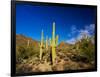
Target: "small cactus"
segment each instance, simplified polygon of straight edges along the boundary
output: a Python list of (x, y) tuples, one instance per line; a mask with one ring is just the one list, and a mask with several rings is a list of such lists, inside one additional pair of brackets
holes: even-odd
[(46, 37), (46, 50), (48, 50), (48, 37)]
[(27, 47), (29, 47), (30, 41), (29, 39), (27, 42)]

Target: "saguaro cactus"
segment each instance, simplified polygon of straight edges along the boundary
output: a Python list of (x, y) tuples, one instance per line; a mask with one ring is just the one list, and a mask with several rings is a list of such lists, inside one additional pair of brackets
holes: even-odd
[(48, 37), (46, 35), (46, 50), (48, 50)]
[(53, 65), (54, 65), (56, 57), (56, 53), (55, 49), (56, 45), (55, 38), (55, 22), (53, 22), (53, 26), (52, 37), (52, 45), (51, 43), (52, 49), (52, 61)]
[(57, 34), (56, 38), (55, 43), (56, 41), (56, 47), (58, 44), (58, 40), (59, 36)]
[(41, 37), (40, 48), (40, 61), (42, 59), (42, 55), (44, 46), (44, 39), (43, 35), (44, 37), (43, 31), (43, 29), (41, 33)]
[(51, 42), (52, 42), (50, 37), (49, 40), (49, 45), (51, 48)]
[[(44, 37), (43, 31), (42, 29), (41, 36), (40, 49), (40, 56), (39, 54), (40, 57), (40, 61), (42, 58), (43, 48), (45, 47), (47, 51), (49, 47), (48, 44), (50, 45), (50, 46), (52, 57), (52, 64), (54, 65), (56, 57), (56, 47), (58, 44), (58, 34), (55, 38), (55, 22), (53, 22), (53, 26), (52, 35), (52, 40), (51, 37), (48, 41), (48, 37), (46, 37), (46, 43), (45, 41), (46, 44), (44, 46), (44, 39), (43, 35)], [(49, 41), (49, 43), (47, 42)]]
[(29, 47), (30, 41), (29, 39), (27, 42), (27, 47)]

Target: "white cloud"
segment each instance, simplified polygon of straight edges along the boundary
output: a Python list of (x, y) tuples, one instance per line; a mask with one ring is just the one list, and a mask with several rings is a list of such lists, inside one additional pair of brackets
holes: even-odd
[(95, 26), (94, 24), (90, 24), (89, 26), (85, 26), (85, 29), (83, 29), (79, 30), (78, 38), (80, 37), (83, 38), (81, 37), (85, 35), (89, 37), (90, 37), (94, 34)]
[(71, 29), (71, 33), (69, 35), (71, 36), (75, 34), (75, 32), (76, 34), (77, 32), (76, 37), (72, 37), (72, 38), (67, 40), (66, 42), (72, 44), (73, 44), (78, 40), (82, 39), (82, 36), (83, 38), (85, 34), (86, 37), (90, 37), (94, 34), (95, 26), (94, 24), (90, 24), (90, 25), (84, 27), (84, 29), (82, 29), (78, 30), (76, 26), (72, 26)]
[(80, 36), (87, 35), (85, 36), (90, 36), (90, 34), (88, 30), (80, 30), (79, 36), (80, 34)]
[(90, 24), (89, 26), (85, 26), (85, 30), (88, 30), (90, 34), (91, 32), (93, 34), (95, 30), (95, 24)]
[(72, 38), (68, 40), (67, 39), (66, 43), (73, 44), (75, 44), (76, 40), (75, 38)]

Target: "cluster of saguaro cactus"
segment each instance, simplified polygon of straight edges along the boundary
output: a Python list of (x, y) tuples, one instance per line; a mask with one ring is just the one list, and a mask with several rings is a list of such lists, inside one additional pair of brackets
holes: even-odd
[[(52, 40), (51, 37), (48, 41), (48, 37), (46, 37), (46, 46), (45, 47), (47, 51), (48, 49), (48, 44), (50, 46), (52, 51), (51, 50), (52, 58), (52, 64), (56, 63), (55, 62), (56, 56), (56, 47), (58, 44), (58, 34), (55, 38), (55, 22), (53, 22), (53, 27), (52, 36)], [(40, 61), (42, 59), (42, 55), (44, 46), (44, 44), (43, 31), (42, 29), (41, 37), (40, 50)], [(49, 43), (47, 42), (49, 41)]]

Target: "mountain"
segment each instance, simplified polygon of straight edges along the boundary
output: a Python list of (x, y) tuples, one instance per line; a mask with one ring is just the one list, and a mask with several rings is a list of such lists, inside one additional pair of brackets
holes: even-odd
[(37, 41), (29, 37), (23, 36), (25, 35), (17, 34), (16, 37), (16, 45), (18, 46), (22, 45), (26, 45), (25, 46), (29, 44), (31, 46), (39, 46), (39, 41)]
[(70, 44), (66, 43), (63, 41), (57, 46), (61, 48), (64, 47), (62, 48), (66, 47), (65, 48), (70, 46)]

